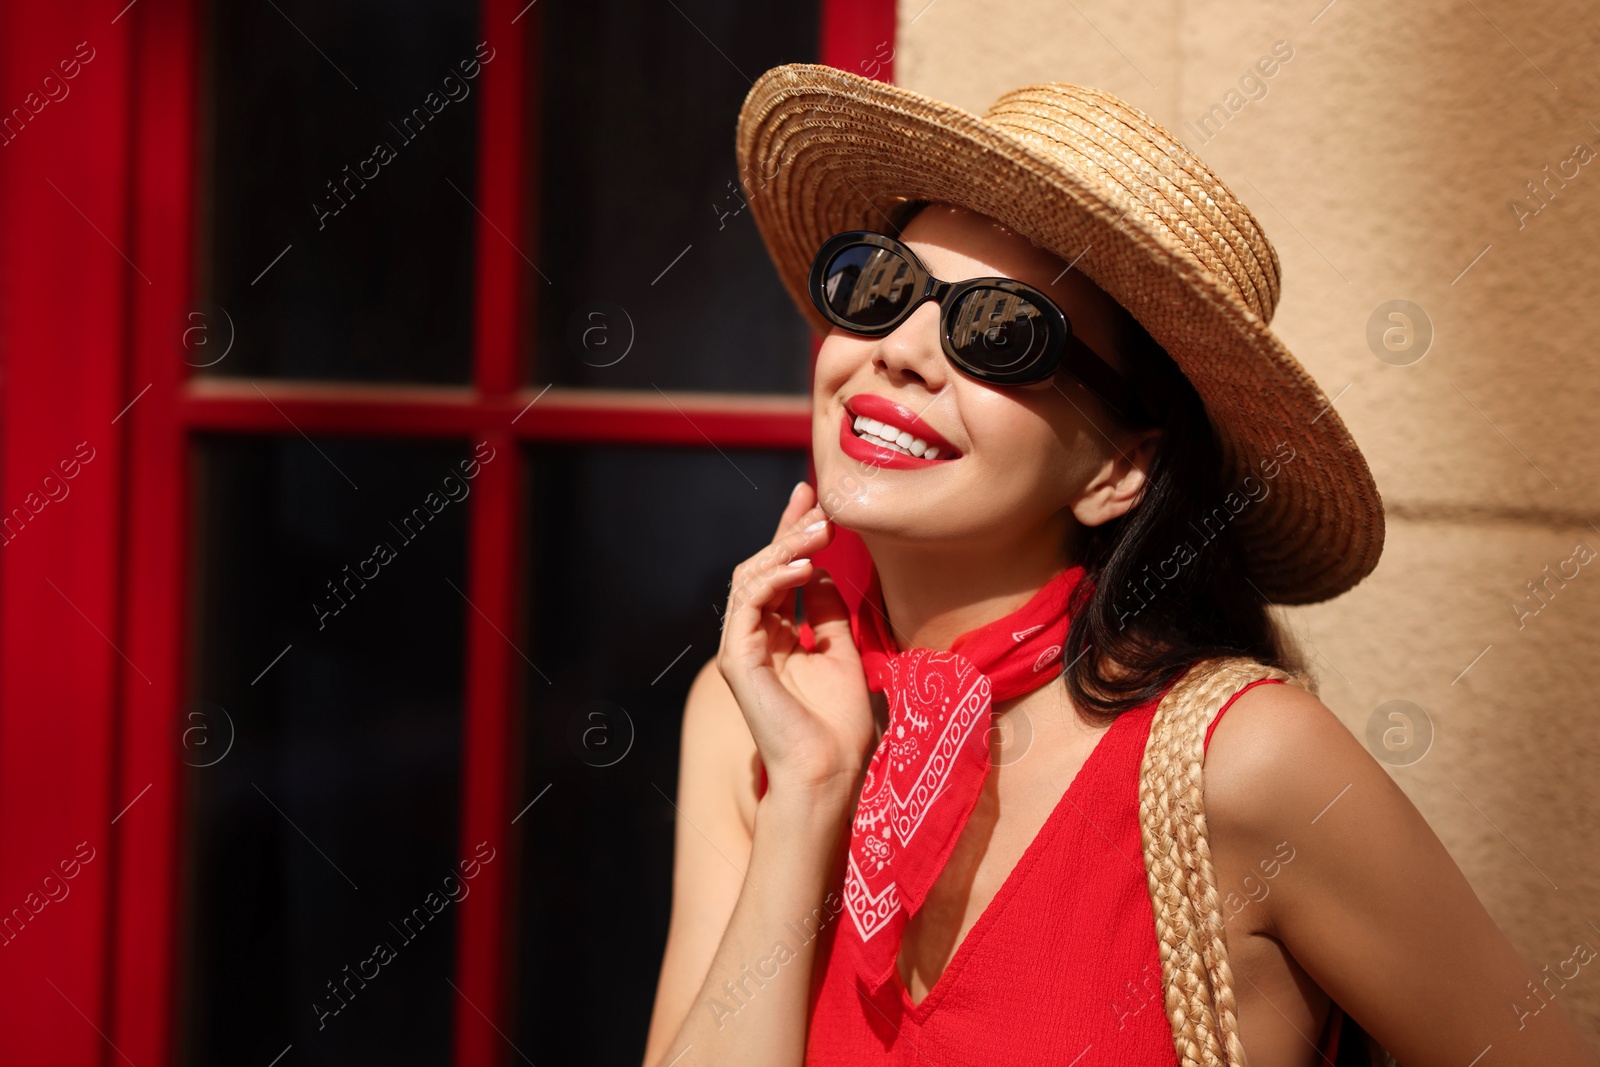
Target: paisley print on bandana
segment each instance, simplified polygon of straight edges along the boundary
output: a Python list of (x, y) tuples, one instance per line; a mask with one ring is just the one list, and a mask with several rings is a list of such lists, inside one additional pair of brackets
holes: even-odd
[(877, 574), (873, 571), (861, 612), (851, 621), (870, 689), (885, 692), (889, 710), (887, 727), (869, 762), (853, 823), (844, 889), (845, 908), (852, 922), (840, 931), (853, 945), (865, 984), (875, 993), (894, 972), (905, 925), (920, 908), (954, 848), (982, 790), (989, 768), (993, 703), (1022, 695), (1059, 676), (1068, 625), (1067, 602), (1085, 572), (1078, 566), (1058, 573), (1016, 612), (959, 636), (947, 651), (919, 648), (901, 652), (887, 628)]

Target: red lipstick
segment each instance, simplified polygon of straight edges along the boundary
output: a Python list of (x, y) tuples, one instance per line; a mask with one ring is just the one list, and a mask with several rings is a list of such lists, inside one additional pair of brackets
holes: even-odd
[[(891, 469), (916, 469), (932, 466), (958, 458), (960, 454), (951, 443), (905, 406), (873, 394), (859, 394), (846, 401), (840, 428), (840, 447), (845, 454), (864, 463)], [(926, 442), (929, 447), (938, 449), (937, 458), (931, 460), (913, 456), (869, 442), (854, 432), (853, 425), (857, 416), (863, 416), (892, 426)]]

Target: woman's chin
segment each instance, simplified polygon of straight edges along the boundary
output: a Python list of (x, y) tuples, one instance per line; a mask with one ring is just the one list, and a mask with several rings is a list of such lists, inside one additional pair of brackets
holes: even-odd
[(870, 491), (865, 497), (850, 496), (841, 491), (829, 498), (825, 488), (820, 497), (824, 510), (837, 529), (849, 531), (863, 538), (897, 542), (925, 540), (929, 527), (926, 516), (919, 511), (888, 499), (889, 495)]

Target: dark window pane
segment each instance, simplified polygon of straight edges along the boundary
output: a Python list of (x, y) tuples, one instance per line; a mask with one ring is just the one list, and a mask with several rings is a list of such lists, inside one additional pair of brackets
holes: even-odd
[(753, 79), (773, 65), (817, 58), (818, 3), (771, 4), (720, 0), (679, 0), (675, 3), (599, 0), (595, 3), (542, 5), (540, 79), (533, 104), (539, 131), (538, 267), (535, 377), (542, 382), (614, 388), (803, 393), (807, 388), (809, 329), (780, 284), (748, 212), (742, 210), (734, 148), (735, 118)]
[(522, 854), (517, 1046), (535, 1063), (612, 1064), (640, 1062), (668, 926), (679, 735), (684, 701), (695, 672), (716, 652), (733, 566), (768, 543), (794, 484), (807, 474), (805, 453), (612, 448), (544, 448), (533, 452), (529, 477), (531, 626), (527, 654), (538, 670), (527, 670), (525, 803), (550, 788), (519, 821)]
[[(474, 212), (477, 112), (482, 73), (476, 4), (435, 0), (395, 3), (280, 1), (212, 4), (210, 55), (210, 212), (209, 300), (232, 320), (234, 349), (205, 373), (383, 381), (465, 382), (469, 378)], [(187, 357), (198, 366), (215, 356), (213, 349)]]
[(187, 765), (191, 853), (185, 1039), (190, 1067), (266, 1064), (292, 1043), (294, 1064), (398, 1063), (448, 1064), (456, 910), (470, 883), (447, 881), (474, 847), (457, 841), (464, 613), (464, 560), (468, 481), (458, 476), (468, 447), (457, 444), (384, 444), (294, 437), (203, 439), (196, 449), (195, 682), (178, 747)]

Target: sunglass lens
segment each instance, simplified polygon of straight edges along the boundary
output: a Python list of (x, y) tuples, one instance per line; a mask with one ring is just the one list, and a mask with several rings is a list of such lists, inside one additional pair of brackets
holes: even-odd
[(1043, 316), (1038, 307), (1021, 295), (997, 288), (976, 288), (962, 295), (951, 314), (951, 343), (962, 360), (979, 370), (1008, 375), (1024, 371), (1045, 356), (1048, 347), (1049, 333)]
[(910, 263), (894, 251), (863, 243), (848, 246), (833, 256), (822, 275), (822, 296), (837, 317), (861, 329), (874, 329), (893, 322), (904, 310), (914, 296), (915, 273)]

